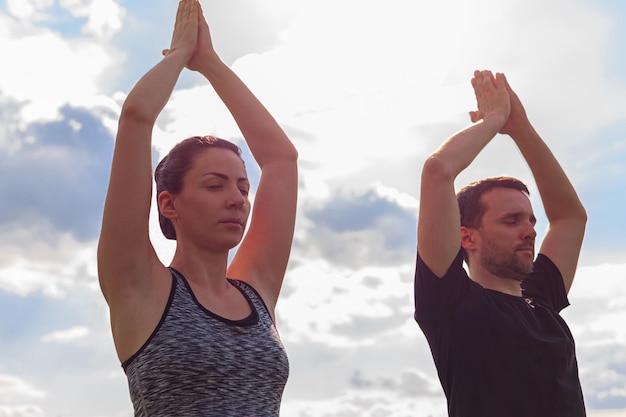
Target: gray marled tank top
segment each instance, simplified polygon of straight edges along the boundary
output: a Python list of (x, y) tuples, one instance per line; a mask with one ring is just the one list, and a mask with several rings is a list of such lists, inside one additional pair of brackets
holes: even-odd
[(135, 416), (148, 417), (170, 416), (235, 417), (274, 417), (279, 415), (280, 402), (289, 371), (287, 355), (266, 306), (256, 290), (244, 282), (229, 279), (230, 283), (240, 290), (250, 305), (252, 312), (250, 316), (242, 320), (234, 321), (223, 318), (207, 310), (198, 302), (185, 278), (177, 271), (171, 269), (173, 278), (172, 290), (161, 320), (148, 340), (134, 355), (122, 364), (128, 379)]

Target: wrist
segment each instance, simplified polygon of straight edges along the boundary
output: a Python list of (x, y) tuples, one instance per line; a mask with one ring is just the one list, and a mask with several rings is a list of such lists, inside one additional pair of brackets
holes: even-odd
[(171, 49), (169, 50), (165, 50), (163, 60), (180, 65), (184, 68), (188, 60), (191, 55), (187, 52), (181, 49)]
[(537, 134), (534, 128), (528, 120), (526, 120), (522, 123), (517, 123), (511, 126), (506, 126), (506, 129), (504, 129), (500, 132), (508, 135), (515, 141), (519, 139), (527, 138), (533, 135), (537, 135)]
[(507, 115), (503, 113), (499, 112), (495, 112), (487, 114), (483, 118), (483, 123), (492, 127), (498, 132), (505, 124), (507, 120)]
[(194, 69), (195, 70), (206, 76), (213, 74), (220, 71), (226, 65), (216, 53), (209, 53), (202, 56), (197, 62)]

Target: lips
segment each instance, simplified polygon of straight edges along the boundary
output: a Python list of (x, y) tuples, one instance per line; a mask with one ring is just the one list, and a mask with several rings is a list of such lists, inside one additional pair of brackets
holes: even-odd
[(534, 254), (534, 249), (532, 246), (528, 246), (524, 245), (525, 246), (521, 246), (516, 249), (517, 251), (528, 252), (532, 254)]
[(224, 224), (231, 225), (242, 226), (243, 224), (242, 220), (240, 218), (236, 217), (230, 217), (232, 218), (225, 219), (219, 222)]

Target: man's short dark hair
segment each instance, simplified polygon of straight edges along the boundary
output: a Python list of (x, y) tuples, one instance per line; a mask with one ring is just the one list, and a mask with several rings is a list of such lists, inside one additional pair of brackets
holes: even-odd
[(483, 194), (495, 188), (506, 188), (515, 189), (523, 192), (529, 196), (529, 191), (526, 185), (517, 179), (503, 176), (483, 179), (472, 183), (462, 188), (456, 195), (459, 207), (461, 218), (461, 226), (473, 228), (479, 228), (481, 224), (483, 216), (486, 210), (486, 206), (480, 201)]

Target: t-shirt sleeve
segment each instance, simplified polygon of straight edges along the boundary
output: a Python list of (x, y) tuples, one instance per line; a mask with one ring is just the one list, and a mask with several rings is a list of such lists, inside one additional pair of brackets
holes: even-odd
[(460, 250), (445, 275), (441, 278), (437, 277), (421, 259), (418, 251), (416, 264), (414, 290), (415, 304), (415, 318), (418, 323), (435, 322), (449, 309), (450, 304), (459, 301), (463, 294), (463, 286), (467, 284), (467, 275), (463, 267), (463, 260), (462, 251)]
[(533, 298), (536, 300), (541, 300), (548, 306), (557, 312), (569, 306), (569, 302), (561, 274), (556, 265), (546, 256), (540, 253), (535, 261), (532, 272), (523, 280), (522, 285), (524, 296)]

